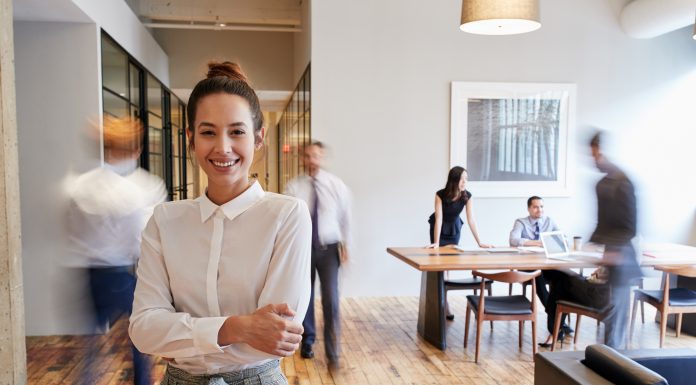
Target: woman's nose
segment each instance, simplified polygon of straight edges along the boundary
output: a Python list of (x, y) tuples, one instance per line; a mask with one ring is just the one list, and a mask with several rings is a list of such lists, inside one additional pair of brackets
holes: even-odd
[(223, 135), (221, 135), (216, 138), (215, 145), (215, 151), (219, 153), (227, 153), (231, 152), (231, 140), (227, 137)]

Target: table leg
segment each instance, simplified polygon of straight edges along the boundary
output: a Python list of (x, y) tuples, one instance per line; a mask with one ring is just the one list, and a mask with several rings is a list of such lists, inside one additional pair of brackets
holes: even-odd
[(444, 277), (444, 272), (422, 272), (421, 287), (418, 320), (418, 333), (427, 341), (436, 347), (442, 350), (446, 350), (445, 306)]

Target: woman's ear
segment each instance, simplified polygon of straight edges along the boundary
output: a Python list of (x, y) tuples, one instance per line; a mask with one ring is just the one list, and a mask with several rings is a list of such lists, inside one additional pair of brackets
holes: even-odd
[(263, 142), (265, 137), (266, 131), (266, 129), (267, 128), (263, 127), (257, 132), (255, 140), (255, 149), (258, 150), (263, 146), (264, 142)]
[(193, 149), (194, 143), (193, 137), (193, 133), (190, 129), (190, 127), (187, 127), (185, 131), (186, 133), (187, 139), (189, 142), (189, 146), (187, 146), (191, 149)]

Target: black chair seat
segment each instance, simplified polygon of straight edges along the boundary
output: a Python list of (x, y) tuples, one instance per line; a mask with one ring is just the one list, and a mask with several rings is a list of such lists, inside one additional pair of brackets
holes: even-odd
[[(466, 277), (468, 278), (456, 279), (449, 279), (444, 281), (445, 286), (452, 289), (479, 289), (481, 284), (481, 279), (477, 277)], [(485, 283), (486, 289), (491, 285), (492, 281), (486, 279)]]
[(575, 302), (564, 300), (559, 300), (555, 302), (558, 305), (562, 305), (571, 306), (587, 312), (593, 312), (601, 314), (606, 310), (606, 308), (602, 309), (600, 309), (588, 306), (583, 305)]
[[(486, 314), (507, 315), (511, 315), (532, 314), (532, 304), (525, 296), (519, 295), (513, 296), (491, 296), (485, 297), (485, 307), (484, 311)], [(480, 297), (475, 295), (470, 295), (466, 298), (476, 313), (478, 311), (479, 305)]]
[[(669, 306), (696, 306), (696, 291), (691, 290), (684, 288), (675, 288), (669, 290)], [(658, 302), (663, 302), (663, 290), (644, 290), (640, 289), (635, 291), (636, 294), (641, 294)]]

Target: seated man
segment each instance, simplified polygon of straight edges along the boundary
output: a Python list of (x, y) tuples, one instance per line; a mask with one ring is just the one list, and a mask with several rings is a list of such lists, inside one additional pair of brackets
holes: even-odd
[[(532, 196), (527, 201), (527, 207), (529, 216), (517, 219), (509, 236), (509, 243), (511, 247), (528, 246), (543, 246), (540, 237), (540, 233), (560, 230), (555, 223), (550, 217), (544, 215), (544, 206), (543, 199), (538, 196)], [(546, 287), (546, 283), (553, 284), (554, 280), (564, 273), (559, 271), (551, 270), (542, 270), (542, 274), (535, 279), (536, 285), (536, 292), (543, 306), (547, 308), (547, 302), (549, 298), (549, 293)], [(564, 321), (562, 329), (563, 334), (571, 333), (572, 329)]]
[(544, 215), (544, 209), (543, 198), (536, 196), (532, 196), (527, 201), (527, 205), (529, 216), (517, 219), (510, 234), (509, 240), (510, 246), (514, 247), (523, 246), (543, 246), (539, 236), (541, 232), (558, 231), (558, 227), (550, 217)]

